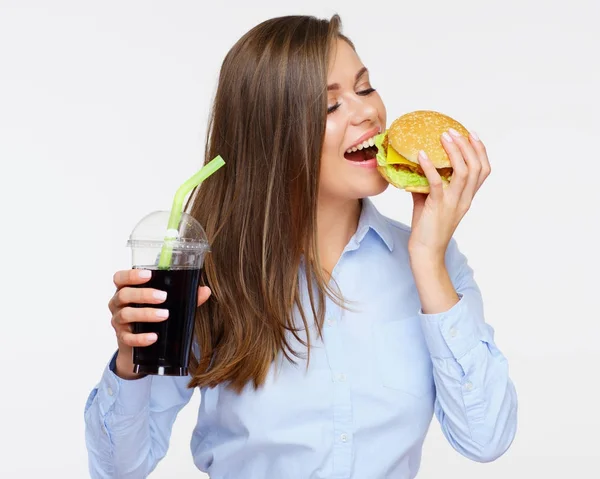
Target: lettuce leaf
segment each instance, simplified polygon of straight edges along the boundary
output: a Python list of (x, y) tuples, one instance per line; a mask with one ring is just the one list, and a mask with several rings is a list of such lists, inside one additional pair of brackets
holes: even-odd
[(402, 187), (411, 186), (428, 186), (429, 184), (427, 178), (416, 173), (402, 169), (398, 170), (391, 166), (386, 166), (386, 173), (394, 183), (398, 184)]
[(378, 151), (376, 156), (377, 162), (379, 166), (386, 166), (387, 160), (387, 153), (382, 146), (384, 140), (387, 133), (387, 131), (380, 134), (375, 136), (374, 140), (375, 142), (375, 146), (377, 147)]

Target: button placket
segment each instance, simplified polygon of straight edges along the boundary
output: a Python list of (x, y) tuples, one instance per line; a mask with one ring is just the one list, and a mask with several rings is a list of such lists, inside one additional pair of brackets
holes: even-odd
[(326, 317), (325, 322), (324, 342), (330, 370), (333, 393), (332, 403), (333, 411), (333, 435), (331, 439), (334, 445), (333, 450), (333, 461), (335, 466), (332, 477), (345, 477), (350, 474), (352, 461), (351, 438), (351, 429), (353, 424), (351, 395), (346, 357), (344, 353), (343, 334), (339, 317), (340, 313), (339, 308), (329, 302), (326, 307), (330, 308), (330, 315)]

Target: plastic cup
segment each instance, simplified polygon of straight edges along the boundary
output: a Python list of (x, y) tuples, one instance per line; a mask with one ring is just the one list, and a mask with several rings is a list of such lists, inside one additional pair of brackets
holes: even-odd
[[(199, 280), (204, 263), (205, 254), (211, 250), (204, 230), (195, 218), (186, 213), (181, 213), (179, 224), (176, 230), (169, 223), (172, 213), (168, 211), (156, 211), (143, 218), (133, 230), (127, 243), (132, 252), (132, 267), (136, 269), (150, 269), (153, 275), (149, 281), (136, 287), (151, 288), (167, 292), (166, 301), (157, 305), (137, 304), (131, 305), (135, 307), (153, 307), (169, 310), (169, 316), (165, 321), (133, 323), (133, 333), (156, 333), (159, 338), (150, 346), (133, 348), (134, 373), (157, 375), (182, 376), (188, 375), (188, 365), (193, 337)], [(165, 249), (167, 245), (170, 256), (168, 266), (159, 265), (161, 254)], [(169, 238), (164, 236), (169, 229)]]

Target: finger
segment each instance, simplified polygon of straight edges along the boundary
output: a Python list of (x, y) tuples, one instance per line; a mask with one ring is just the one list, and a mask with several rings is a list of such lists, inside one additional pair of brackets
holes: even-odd
[(167, 294), (166, 292), (151, 288), (138, 288), (124, 287), (118, 290), (109, 302), (109, 308), (113, 314), (119, 309), (131, 304), (161, 304), (166, 300)]
[(433, 200), (437, 201), (442, 198), (443, 194), (443, 182), (439, 174), (429, 158), (425, 152), (421, 150), (418, 155), (419, 163), (429, 183), (430, 191), (429, 195)]
[(475, 132), (470, 132), (469, 140), (479, 159), (482, 167), (480, 172), (477, 189), (478, 190), (490, 174), (491, 172), (491, 167), (487, 153), (486, 147)]
[(169, 317), (169, 312), (167, 309), (151, 308), (146, 308), (126, 307), (121, 309), (114, 315), (114, 319), (117, 324), (129, 324), (135, 322), (160, 322), (165, 320)]
[(125, 286), (137, 285), (145, 283), (150, 279), (152, 274), (151, 270), (143, 269), (130, 269), (128, 270), (117, 271), (114, 275), (113, 278), (114, 285), (119, 289)]
[(157, 333), (145, 333), (135, 334), (124, 330), (119, 333), (118, 337), (118, 341), (123, 344), (132, 347), (142, 347), (149, 346), (157, 340)]
[(205, 286), (202, 286), (198, 288), (197, 306), (198, 305), (199, 306), (203, 304), (208, 300), (212, 293), (209, 287)]
[(457, 131), (451, 128), (449, 132), (455, 143), (458, 147), (467, 166), (468, 172), (466, 183), (460, 199), (469, 204), (474, 196), (477, 189), (480, 173), (482, 168), (481, 163), (476, 152), (469, 141)]
[(449, 190), (456, 198), (460, 198), (468, 177), (468, 168), (463, 157), (460, 148), (447, 131), (442, 134), (442, 145), (446, 151), (450, 160), (453, 170)]

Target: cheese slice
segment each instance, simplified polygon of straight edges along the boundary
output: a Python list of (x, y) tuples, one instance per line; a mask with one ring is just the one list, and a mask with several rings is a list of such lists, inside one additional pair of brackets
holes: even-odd
[(401, 155), (392, 147), (388, 145), (388, 149), (386, 157), (386, 164), (405, 164), (414, 167), (420, 166), (416, 163), (412, 162)]

